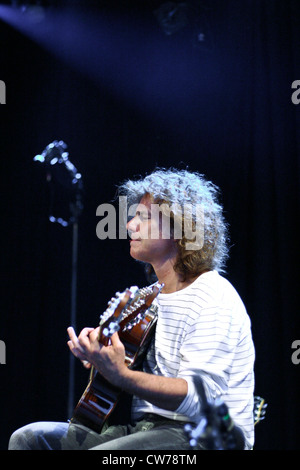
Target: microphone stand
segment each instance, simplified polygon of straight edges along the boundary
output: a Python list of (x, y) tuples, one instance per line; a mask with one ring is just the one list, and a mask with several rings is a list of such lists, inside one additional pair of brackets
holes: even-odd
[[(54, 223), (57, 223), (65, 227), (72, 225), (72, 248), (71, 273), (70, 326), (76, 329), (77, 294), (78, 248), (78, 221), (83, 208), (82, 197), (83, 184), (82, 183), (82, 177), (75, 166), (71, 163), (68, 157), (70, 153), (66, 152), (67, 146), (64, 142), (55, 140), (46, 147), (40, 155), (36, 155), (33, 160), (46, 165), (48, 182), (56, 181), (60, 185), (69, 189), (71, 200), (69, 206), (71, 214), (68, 221), (64, 220), (60, 217), (49, 216), (49, 220)], [(67, 405), (67, 409), (68, 417), (71, 418), (73, 413), (74, 407), (75, 371), (75, 358), (71, 352), (69, 358), (68, 398)]]
[[(70, 203), (70, 208), (72, 215), (70, 222), (72, 225), (72, 253), (71, 276), (71, 293), (70, 324), (76, 331), (77, 313), (77, 283), (78, 261), (78, 234), (79, 230), (78, 223), (79, 215), (82, 209), (80, 194), (77, 191), (75, 203)], [(69, 355), (69, 369), (68, 392), (68, 406), (67, 404), (68, 417), (71, 418), (74, 410), (74, 400), (75, 378), (75, 357), (71, 352)]]

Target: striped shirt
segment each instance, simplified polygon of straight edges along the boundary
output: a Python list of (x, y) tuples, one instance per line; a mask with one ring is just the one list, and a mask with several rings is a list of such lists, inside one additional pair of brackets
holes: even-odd
[(144, 371), (150, 373), (163, 376), (184, 378), (188, 384), (188, 393), (178, 409), (174, 412), (158, 408), (144, 400), (134, 397), (133, 404), (133, 418), (138, 419), (143, 413), (155, 413), (172, 419), (198, 422), (201, 410), (201, 403), (192, 378), (197, 374), (201, 377), (208, 401), (212, 401), (221, 396), (228, 406), (230, 414), (236, 425), (243, 430), (246, 442), (246, 449), (252, 448), (254, 441), (253, 399), (254, 385), (254, 359), (255, 355), (251, 332), (251, 323), (243, 303), (232, 284), (214, 270), (201, 275), (188, 287), (170, 294), (160, 294), (155, 301), (158, 306), (158, 318), (154, 340), (148, 351), (144, 364)]

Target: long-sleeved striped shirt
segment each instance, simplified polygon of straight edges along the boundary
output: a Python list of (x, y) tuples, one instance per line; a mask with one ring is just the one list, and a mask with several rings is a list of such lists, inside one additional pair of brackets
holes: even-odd
[(144, 371), (168, 377), (178, 377), (186, 379), (188, 384), (188, 394), (175, 412), (161, 409), (135, 396), (133, 402), (133, 417), (137, 418), (144, 413), (155, 413), (169, 418), (197, 422), (201, 408), (201, 404), (192, 377), (198, 374), (202, 379), (207, 397), (211, 402), (220, 396), (228, 406), (230, 414), (236, 425), (242, 429), (246, 440), (245, 449), (252, 448), (254, 441), (253, 401), (254, 385), (254, 359), (255, 355), (251, 332), (251, 323), (243, 303), (232, 285), (214, 270), (201, 275), (189, 286), (179, 291), (168, 294), (159, 294), (156, 300), (159, 310), (155, 336), (144, 363)]

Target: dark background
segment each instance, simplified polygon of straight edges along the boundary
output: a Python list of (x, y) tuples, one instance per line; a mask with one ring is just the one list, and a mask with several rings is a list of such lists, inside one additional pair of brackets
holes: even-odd
[[(292, 363), (292, 341), (300, 339), (298, 298), (299, 286), (299, 197), (300, 107), (292, 103), (292, 82), (300, 79), (300, 6), (298, 0), (216, 0), (190, 3), (197, 7), (184, 28), (166, 35), (153, 12), (164, 2), (153, 1), (99, 2), (57, 2), (58, 10), (33, 11), (27, 8), (19, 22), (20, 9), (4, 20), (0, 6), (0, 79), (6, 82), (7, 104), (0, 107), (1, 215), (1, 294), (0, 339), (6, 343), (7, 364), (0, 367), (0, 448), (5, 450), (12, 430), (35, 420), (67, 420), (67, 406), (69, 363), (66, 329), (70, 321), (72, 228), (49, 223), (50, 193), (44, 167), (32, 161), (51, 141), (63, 139), (68, 145), (69, 158), (82, 174), (84, 185), (84, 209), (79, 219), (77, 329), (97, 325), (99, 315), (114, 292), (133, 284), (144, 285), (146, 281), (141, 267), (129, 257), (127, 240), (99, 240), (96, 236), (96, 207), (113, 199), (118, 182), (153, 170), (155, 166), (188, 168), (201, 172), (221, 188), (224, 207), (231, 234), (231, 256), (226, 275), (241, 295), (251, 318), (256, 352), (256, 392), (268, 402), (267, 419), (256, 427), (256, 449), (299, 449), (299, 380), (300, 366)], [(87, 372), (76, 362), (75, 398), (79, 399), (87, 382)], [(57, 208), (63, 210), (65, 200), (57, 188), (55, 193)], [(76, 14), (61, 7), (83, 6)]]

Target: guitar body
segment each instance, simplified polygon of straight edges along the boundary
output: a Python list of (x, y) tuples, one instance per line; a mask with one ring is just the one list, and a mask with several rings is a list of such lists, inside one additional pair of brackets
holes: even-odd
[[(125, 347), (125, 362), (128, 367), (134, 369), (140, 368), (155, 330), (157, 316), (155, 308), (151, 306), (152, 302), (163, 286), (159, 286), (153, 290), (152, 294), (146, 298), (146, 302), (135, 309), (134, 306), (129, 307), (130, 315), (126, 314), (124, 319), (122, 313), (125, 309), (120, 305), (115, 309), (115, 313), (120, 317), (119, 326), (119, 336)], [(100, 433), (106, 420), (110, 417), (123, 396), (122, 390), (112, 385), (98, 372), (92, 368), (89, 382), (74, 411), (71, 422), (76, 422), (84, 425), (96, 432)], [(108, 344), (105, 338), (100, 335), (101, 343)], [(138, 321), (130, 324), (134, 318), (139, 317)], [(126, 296), (125, 302), (128, 306), (128, 300)], [(105, 330), (102, 326), (102, 336)]]

